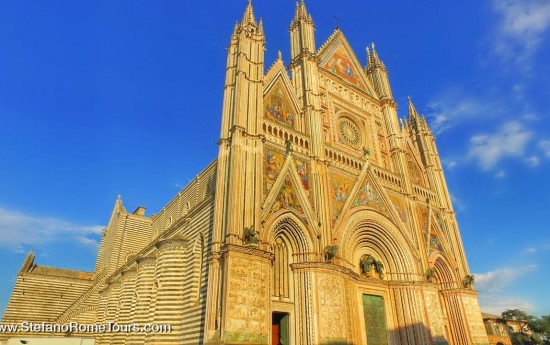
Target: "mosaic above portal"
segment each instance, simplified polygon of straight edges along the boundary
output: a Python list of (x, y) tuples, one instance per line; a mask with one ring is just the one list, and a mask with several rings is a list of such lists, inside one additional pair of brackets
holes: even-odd
[(390, 194), (389, 196), (393, 206), (396, 211), (403, 222), (407, 223), (407, 213), (406, 204), (404, 200), (400, 197), (396, 195)]
[(365, 206), (376, 209), (378, 211), (386, 215), (390, 215), (386, 207), (383, 202), (381, 197), (379, 193), (369, 181), (366, 181), (362, 188), (358, 191), (353, 203), (355, 207), (361, 206)]
[(439, 250), (437, 251), (443, 252), (443, 248), (441, 242), (439, 238), (435, 233), (431, 232), (430, 235), (430, 249), (433, 250)]
[(288, 209), (293, 210), (299, 213), (303, 213), (303, 208), (297, 196), (293, 185), (289, 177), (286, 177), (280, 190), (275, 200), (271, 209), (271, 214), (281, 209)]
[(285, 161), (285, 157), (280, 153), (274, 150), (266, 149), (264, 157), (265, 161), (264, 168), (264, 193), (267, 195), (272, 188), (280, 172)]
[(334, 174), (330, 176), (331, 206), (332, 210), (331, 214), (333, 224), (340, 213), (353, 187), (355, 180), (341, 175)]

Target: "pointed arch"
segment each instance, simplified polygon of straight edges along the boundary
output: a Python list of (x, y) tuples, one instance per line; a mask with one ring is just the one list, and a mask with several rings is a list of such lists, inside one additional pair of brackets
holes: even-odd
[(435, 274), (436, 280), (440, 286), (441, 289), (447, 289), (456, 287), (458, 280), (456, 275), (455, 270), (452, 264), (442, 253), (438, 252), (433, 252), (430, 256), (428, 260), (429, 266), (435, 269)]
[(273, 259), (271, 281), (271, 296), (281, 301), (293, 302), (296, 297), (295, 290), (295, 276), (292, 271), (291, 264), (304, 261), (305, 257), (314, 250), (314, 243), (310, 232), (308, 232), (307, 228), (292, 212), (286, 212), (273, 219), (267, 226), (263, 234), (264, 241), (269, 243), (270, 250), (274, 253)]
[(360, 272), (359, 264), (360, 260), (363, 255), (370, 254), (382, 261), (388, 275), (388, 279), (407, 280), (414, 280), (419, 279), (420, 273), (417, 264), (418, 261), (411, 244), (393, 222), (381, 214), (373, 210), (362, 207), (360, 208), (355, 208), (339, 232), (338, 245), (341, 250), (340, 254), (341, 258), (349, 262), (358, 273)]

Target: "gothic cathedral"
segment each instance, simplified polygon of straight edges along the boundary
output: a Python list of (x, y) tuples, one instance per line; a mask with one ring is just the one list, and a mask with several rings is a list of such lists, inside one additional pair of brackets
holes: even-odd
[[(2, 323), (17, 323), (23, 320), (56, 324), (171, 324), (171, 332), (107, 332), (92, 334), (96, 344), (366, 344), (370, 345), (441, 344), (458, 345), (489, 344), (485, 331), (435, 141), (426, 121), (408, 100), (408, 118), (399, 121), (387, 71), (374, 46), (367, 50), (366, 68), (362, 66), (339, 28), (317, 49), (313, 21), (303, 1), (298, 4), (290, 26), (291, 60), (285, 65), (280, 54), (265, 74), (263, 22), (256, 22), (250, 1), (240, 23), (236, 24), (229, 43), (218, 157), (155, 216), (147, 217), (142, 206), (128, 213), (119, 197), (107, 227), (104, 231), (94, 272), (82, 272), (35, 265), (33, 252), (24, 261)], [(86, 338), (91, 334), (75, 332), (69, 336)], [(67, 335), (54, 332), (49, 336)]]

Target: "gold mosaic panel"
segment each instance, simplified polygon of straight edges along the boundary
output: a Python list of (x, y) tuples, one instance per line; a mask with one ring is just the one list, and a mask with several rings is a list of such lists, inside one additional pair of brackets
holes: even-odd
[(289, 177), (286, 177), (282, 186), (273, 204), (270, 212), (273, 213), (281, 209), (290, 209), (295, 211), (299, 213), (303, 213), (303, 208), (298, 198), (293, 184)]
[(404, 199), (403, 198), (393, 194), (390, 194), (389, 196), (393, 206), (398, 214), (402, 221), (406, 223), (408, 221), (406, 203)]
[(294, 128), (296, 120), (296, 112), (290, 101), (285, 89), (281, 81), (277, 81), (275, 85), (264, 101), (264, 111), (265, 117), (269, 119), (285, 125), (285, 126)]
[(351, 59), (342, 46), (339, 46), (334, 52), (333, 54), (323, 67), (329, 71), (342, 78), (352, 84), (357, 86), (362, 87), (363, 85), (355, 68)]
[(366, 181), (361, 189), (358, 191), (353, 203), (354, 207), (365, 206), (375, 209), (380, 212), (388, 216), (389, 212), (384, 204), (380, 195), (373, 185), (368, 181)]
[(330, 178), (331, 204), (331, 211), (333, 224), (340, 213), (353, 187), (355, 181), (351, 178), (336, 174), (331, 174), (329, 178)]

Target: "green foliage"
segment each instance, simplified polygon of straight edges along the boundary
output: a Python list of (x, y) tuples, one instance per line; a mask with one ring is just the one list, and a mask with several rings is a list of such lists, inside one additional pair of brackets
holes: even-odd
[(539, 318), (534, 318), (530, 320), (528, 324), (530, 329), (534, 332), (541, 334), (547, 337), (550, 337), (550, 315), (546, 315)]
[[(512, 310), (507, 310), (501, 314), (503, 319), (517, 322), (520, 328), (520, 332), (511, 334), (512, 345), (518, 345), (545, 344), (543, 338), (550, 339), (550, 315), (546, 315), (539, 318), (528, 314), (525, 312), (518, 309), (514, 309)], [(531, 331), (533, 333), (529, 335)]]

